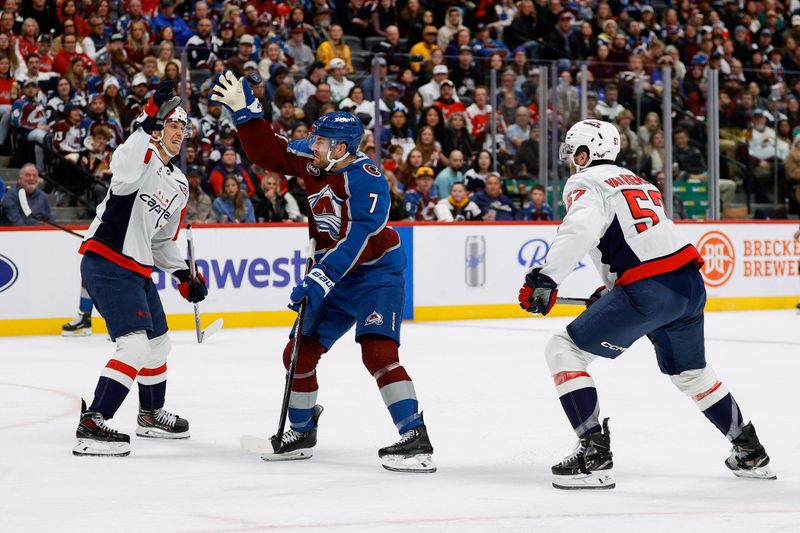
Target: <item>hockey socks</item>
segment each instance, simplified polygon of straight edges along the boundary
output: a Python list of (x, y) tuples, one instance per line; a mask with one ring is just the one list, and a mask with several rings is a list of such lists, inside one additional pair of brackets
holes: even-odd
[[(291, 429), (299, 433), (306, 433), (315, 427), (314, 409), (318, 392), (318, 384), (316, 374), (316, 366), (321, 356), (327, 349), (315, 338), (303, 335), (300, 339), (298, 357), (289, 400), (288, 416)], [(285, 369), (289, 369), (294, 340), (290, 340), (284, 349), (283, 358)]]
[(602, 431), (599, 420), (599, 404), (597, 392), (594, 382), (590, 375), (584, 371), (563, 371), (555, 374), (554, 379), (558, 395), (563, 408), (578, 437)]
[(396, 427), (401, 435), (423, 424), (422, 420), (418, 411), (418, 403), (413, 383), (404, 368), (399, 362), (398, 348), (396, 343), (389, 338), (378, 335), (366, 335), (359, 338), (362, 350), (362, 360), (365, 366), (375, 379), (382, 397)]
[(732, 441), (741, 435), (744, 424), (742, 414), (736, 401), (724, 385), (718, 381), (712, 388), (705, 392), (695, 395), (692, 398), (703, 413), (722, 433), (730, 441)]

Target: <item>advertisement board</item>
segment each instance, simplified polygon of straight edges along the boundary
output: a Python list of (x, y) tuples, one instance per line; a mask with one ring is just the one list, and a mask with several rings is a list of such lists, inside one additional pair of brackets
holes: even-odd
[[(543, 264), (557, 229), (557, 224), (495, 223), (397, 224), (407, 257), (405, 320), (444, 320), (525, 316), (516, 303), (517, 294), (527, 269)], [(198, 266), (210, 285), (209, 297), (201, 304), (205, 321), (224, 316), (227, 327), (244, 327), (290, 325), (295, 315), (286, 308), (291, 287), (301, 279), (307, 244), (307, 230), (303, 225), (197, 226), (194, 233)], [(709, 297), (708, 310), (789, 308), (795, 305), (800, 289), (800, 241), (792, 239), (795, 223), (686, 223), (679, 226), (705, 257), (703, 273)], [(59, 333), (60, 325), (76, 312), (80, 288), (78, 238), (51, 229), (15, 230), (0, 229), (0, 335)], [(173, 329), (193, 328), (191, 306), (180, 297), (171, 278), (158, 271), (153, 275)], [(560, 288), (561, 296), (586, 297), (600, 284), (600, 278), (588, 257), (584, 257)], [(575, 315), (581, 309), (557, 305), (553, 314)], [(185, 250), (184, 236), (179, 237), (179, 245)], [(97, 320), (97, 330), (103, 330), (102, 320)]]

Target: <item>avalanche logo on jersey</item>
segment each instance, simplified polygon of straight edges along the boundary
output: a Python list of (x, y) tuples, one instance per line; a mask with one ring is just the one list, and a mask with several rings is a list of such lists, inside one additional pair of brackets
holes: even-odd
[(320, 192), (308, 197), (308, 202), (316, 224), (317, 229), (320, 233), (325, 232), (329, 234), (331, 238), (338, 241), (341, 228), (341, 212), (344, 201), (336, 196), (328, 184)]

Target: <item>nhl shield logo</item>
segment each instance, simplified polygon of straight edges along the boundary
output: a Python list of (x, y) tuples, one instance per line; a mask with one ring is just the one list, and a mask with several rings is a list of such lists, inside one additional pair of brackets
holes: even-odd
[(365, 326), (375, 325), (379, 326), (383, 324), (383, 316), (376, 311), (374, 311), (365, 319)]
[(311, 163), (309, 161), (306, 166), (306, 170), (311, 174), (314, 176), (319, 176), (320, 174), (320, 169), (315, 166)]

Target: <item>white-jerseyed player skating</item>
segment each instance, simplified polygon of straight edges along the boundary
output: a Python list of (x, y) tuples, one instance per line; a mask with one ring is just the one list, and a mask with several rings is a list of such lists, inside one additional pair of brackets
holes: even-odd
[(138, 435), (144, 437), (167, 438), (189, 438), (189, 425), (187, 421), (163, 409), (166, 390), (166, 361), (170, 348), (166, 319), (157, 290), (150, 277), (154, 265), (178, 278), (181, 295), (191, 302), (200, 302), (208, 292), (202, 275), (192, 280), (188, 266), (176, 242), (189, 192), (186, 176), (171, 161), (179, 152), (189, 126), (188, 115), (180, 106), (180, 98), (174, 95), (175, 82), (163, 82), (147, 104), (138, 129), (114, 152), (111, 163), (112, 178), (106, 198), (100, 205), (80, 250), (83, 255), (81, 266), (82, 279), (93, 303), (105, 320), (111, 337), (116, 343), (116, 352), (101, 373), (91, 405), (87, 408), (84, 401), (76, 434), (78, 441), (73, 450), (74, 455), (126, 456), (130, 453), (130, 437), (108, 427), (105, 421), (113, 417), (136, 379), (139, 391)]
[(736, 401), (711, 368), (706, 365), (704, 345), (704, 307), (707, 296), (699, 269), (704, 261), (692, 244), (681, 235), (672, 221), (667, 218), (659, 189), (628, 170), (613, 164), (620, 149), (620, 137), (614, 125), (596, 120), (583, 120), (571, 127), (561, 148), (561, 158), (569, 163), (572, 174), (563, 190), (563, 198), (568, 210), (543, 266), (529, 271), (519, 295), (520, 306), (532, 313), (546, 315), (554, 305), (558, 287), (588, 252), (606, 284), (594, 292), (585, 312), (549, 341), (544, 352), (562, 405), (579, 439), (575, 451), (552, 468), (554, 487), (566, 489), (609, 489), (615, 486), (607, 418), (601, 423), (596, 387), (586, 368), (597, 356), (614, 359), (645, 334), (654, 345), (659, 367), (683, 393), (689, 396), (708, 419), (730, 440), (734, 448), (724, 464), (738, 477), (776, 479), (768, 464), (770, 460), (751, 423), (746, 423)]

